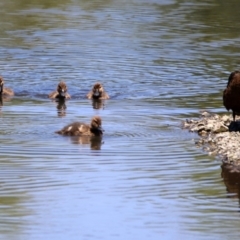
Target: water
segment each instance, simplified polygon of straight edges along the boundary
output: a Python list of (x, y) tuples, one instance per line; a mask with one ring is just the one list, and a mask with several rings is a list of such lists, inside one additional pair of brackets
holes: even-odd
[[(227, 2), (211, 0), (205, 2), (176, 0), (92, 1), (48, 1), (10, 1), (2, 0), (0, 4), (1, 29), (0, 33), (1, 73), (5, 80), (6, 86), (14, 89), (16, 96), (11, 99), (4, 99), (0, 111), (1, 128), (0, 133), (0, 239), (184, 239), (239, 239), (239, 189), (235, 183), (227, 182), (222, 179), (219, 159), (208, 155), (193, 144), (197, 136), (181, 129), (181, 122), (187, 118), (198, 117), (199, 111), (205, 109), (219, 113), (227, 112), (222, 105), (222, 92), (226, 85), (229, 73), (239, 67), (239, 2), (232, 0)], [(103, 121), (104, 137), (101, 143), (82, 143), (82, 139), (73, 139), (56, 135), (55, 131), (76, 120), (88, 123), (93, 115), (100, 115)], [(85, 96), (96, 81), (102, 82), (111, 98), (96, 110)], [(66, 104), (66, 109), (59, 110), (56, 103), (48, 99), (47, 95), (54, 90), (61, 79), (65, 80), (72, 98)]]

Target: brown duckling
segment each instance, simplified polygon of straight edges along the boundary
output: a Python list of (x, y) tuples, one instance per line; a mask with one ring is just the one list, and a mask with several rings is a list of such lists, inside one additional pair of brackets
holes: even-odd
[(62, 130), (57, 131), (55, 132), (62, 135), (73, 136), (88, 136), (97, 137), (101, 137), (103, 133), (103, 131), (101, 127), (101, 122), (102, 124), (101, 118), (98, 116), (94, 116), (91, 121), (90, 125), (80, 122), (75, 122), (64, 127)]
[(223, 104), (228, 111), (231, 109), (232, 111), (233, 120), (235, 123), (235, 119), (236, 115), (240, 115), (240, 71), (235, 71), (231, 73), (228, 79), (228, 83), (226, 88), (223, 92)]
[(5, 88), (4, 85), (4, 81), (2, 76), (0, 76), (0, 95), (3, 96), (3, 95), (6, 96), (13, 96), (14, 94), (13, 90), (9, 88)]
[(108, 99), (110, 98), (108, 94), (105, 91), (102, 84), (98, 82), (99, 83), (95, 83), (91, 91), (87, 94), (87, 98), (90, 99)]
[(61, 81), (58, 85), (57, 88), (58, 89), (54, 91), (48, 95), (49, 98), (54, 99), (70, 99), (71, 97), (67, 92), (67, 86), (65, 82)]

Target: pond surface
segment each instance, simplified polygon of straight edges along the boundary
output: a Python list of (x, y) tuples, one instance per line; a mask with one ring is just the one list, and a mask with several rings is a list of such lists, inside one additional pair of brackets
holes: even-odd
[[(1, 29), (0, 34), (0, 58), (1, 74), (5, 80), (5, 85), (14, 89), (16, 95), (10, 99), (4, 99), (0, 111), (0, 239), (9, 239), (171, 239), (239, 239), (240, 222), (238, 188), (227, 185), (221, 177), (220, 159), (211, 156), (194, 145), (197, 136), (181, 129), (181, 122), (187, 118), (197, 117), (202, 109), (222, 114), (226, 112), (222, 104), (222, 92), (226, 85), (230, 72), (239, 69), (240, 40), (239, 11), (240, 4), (238, 0), (223, 1), (209, 0), (202, 3), (195, 0), (137, 0), (129, 1), (100, 0), (96, 1), (74, 0), (34, 0), (14, 1), (3, 0), (0, 4)], [(74, 121), (90, 122), (93, 115), (102, 116), (104, 135), (101, 143), (85, 143), (81, 140), (60, 136), (53, 132)], [(85, 97), (96, 81), (101, 81), (111, 98), (97, 108)], [(55, 89), (60, 80), (64, 80), (72, 97), (63, 108), (46, 96)]]

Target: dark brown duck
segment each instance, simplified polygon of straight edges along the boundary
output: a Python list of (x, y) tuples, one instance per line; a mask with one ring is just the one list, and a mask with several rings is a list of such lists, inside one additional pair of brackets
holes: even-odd
[(240, 115), (240, 71), (235, 71), (231, 73), (228, 79), (228, 83), (226, 88), (223, 92), (223, 104), (228, 111), (231, 110), (232, 110), (233, 121), (235, 121), (235, 119), (236, 115)]

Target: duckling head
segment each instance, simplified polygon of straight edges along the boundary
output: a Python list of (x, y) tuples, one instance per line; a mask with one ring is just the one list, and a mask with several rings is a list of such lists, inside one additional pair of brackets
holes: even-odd
[(91, 128), (92, 130), (96, 130), (100, 132), (102, 134), (103, 131), (102, 126), (102, 121), (100, 117), (98, 116), (94, 116), (91, 121)]
[(93, 94), (93, 98), (99, 98), (103, 95), (102, 94), (104, 91), (103, 85), (101, 83), (98, 83), (94, 84), (94, 85), (92, 89)]
[(65, 97), (67, 92), (67, 86), (65, 82), (61, 81), (58, 85), (57, 90), (58, 92), (61, 97)]

